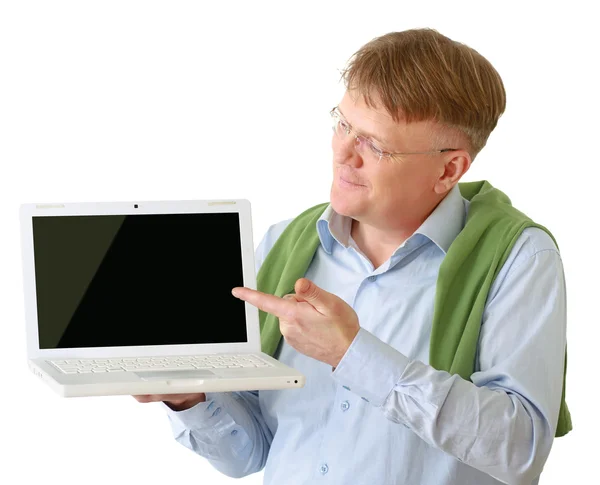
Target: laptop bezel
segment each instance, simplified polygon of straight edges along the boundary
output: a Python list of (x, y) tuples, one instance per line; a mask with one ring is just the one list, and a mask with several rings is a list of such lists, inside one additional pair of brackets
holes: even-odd
[(255, 289), (256, 285), (254, 250), (250, 201), (244, 199), (223, 200), (151, 201), (63, 203), (29, 203), (20, 205), (20, 213), (22, 252), (27, 354), (29, 359), (78, 358), (99, 358), (138, 357), (172, 355), (231, 353), (254, 353), (260, 351), (259, 317), (258, 310), (250, 304), (245, 305), (248, 341), (243, 343), (163, 345), (144, 346), (43, 349), (39, 349), (38, 325), (35, 280), (35, 266), (33, 240), (33, 217), (85, 215), (127, 215), (189, 213), (239, 213), (244, 286)]

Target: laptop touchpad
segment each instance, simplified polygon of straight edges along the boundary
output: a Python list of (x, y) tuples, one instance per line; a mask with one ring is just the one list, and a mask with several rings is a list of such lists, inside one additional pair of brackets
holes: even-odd
[(137, 376), (145, 380), (158, 380), (181, 379), (215, 378), (219, 377), (209, 370), (192, 370), (170, 371), (164, 371), (142, 371), (134, 372)]

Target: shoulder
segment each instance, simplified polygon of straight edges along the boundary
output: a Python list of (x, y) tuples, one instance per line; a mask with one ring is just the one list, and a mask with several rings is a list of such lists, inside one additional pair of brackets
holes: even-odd
[(311, 207), (295, 217), (283, 220), (269, 226), (258, 246), (256, 250), (256, 264), (257, 272), (269, 252), (279, 238), (292, 222), (298, 221), (299, 225), (296, 229), (301, 228), (307, 224), (312, 219), (319, 217), (323, 211), (330, 203), (323, 203)]
[(283, 220), (269, 226), (269, 227), (263, 237), (263, 242), (270, 247), (274, 244), (284, 231), (295, 218), (291, 218), (289, 219)]
[(560, 253), (551, 236), (545, 231), (537, 227), (529, 227), (524, 229), (515, 242), (508, 257), (499, 272), (489, 292), (489, 297), (493, 298), (499, 290), (515, 278), (535, 281), (537, 277), (554, 278), (559, 277), (563, 270)]
[(295, 229), (296, 231), (299, 227), (301, 231), (311, 220), (316, 219), (321, 216), (323, 212), (330, 203), (322, 203), (309, 208), (304, 211), (295, 217), (280, 221), (269, 226), (260, 244), (266, 247), (267, 251), (271, 248), (282, 234), (292, 222), (296, 221), (298, 225)]
[(532, 259), (536, 254), (547, 251), (555, 252), (560, 257), (559, 250), (551, 236), (545, 231), (537, 227), (529, 227), (524, 229), (516, 241), (504, 266), (516, 267)]

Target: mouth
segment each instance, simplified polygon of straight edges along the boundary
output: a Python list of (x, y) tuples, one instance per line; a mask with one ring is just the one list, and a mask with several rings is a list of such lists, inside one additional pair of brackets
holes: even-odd
[(347, 179), (341, 176), (338, 176), (338, 180), (340, 185), (345, 186), (343, 187), (356, 188), (365, 187), (365, 185), (359, 184), (350, 180)]

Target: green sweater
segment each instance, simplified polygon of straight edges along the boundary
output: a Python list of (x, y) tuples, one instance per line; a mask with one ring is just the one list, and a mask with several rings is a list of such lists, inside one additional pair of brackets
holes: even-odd
[[(510, 199), (502, 192), (484, 180), (458, 184), (463, 197), (471, 202), (465, 225), (450, 247), (440, 267), (437, 282), (430, 345), (430, 365), (439, 370), (443, 370), (469, 380), (473, 371), (481, 323), (488, 292), (520, 234), (526, 227), (537, 227), (547, 232), (556, 244), (554, 237), (546, 228), (534, 222), (511, 205)], [(257, 290), (281, 297), (294, 291), (295, 282), (305, 274), (319, 245), (316, 223), (329, 203), (323, 203), (309, 209), (298, 216), (289, 224), (268, 253), (257, 275)], [(262, 351), (273, 356), (281, 339), (278, 318), (259, 310)], [(566, 357), (565, 353), (565, 375), (556, 437), (563, 436), (572, 429), (571, 417), (565, 401)]]

